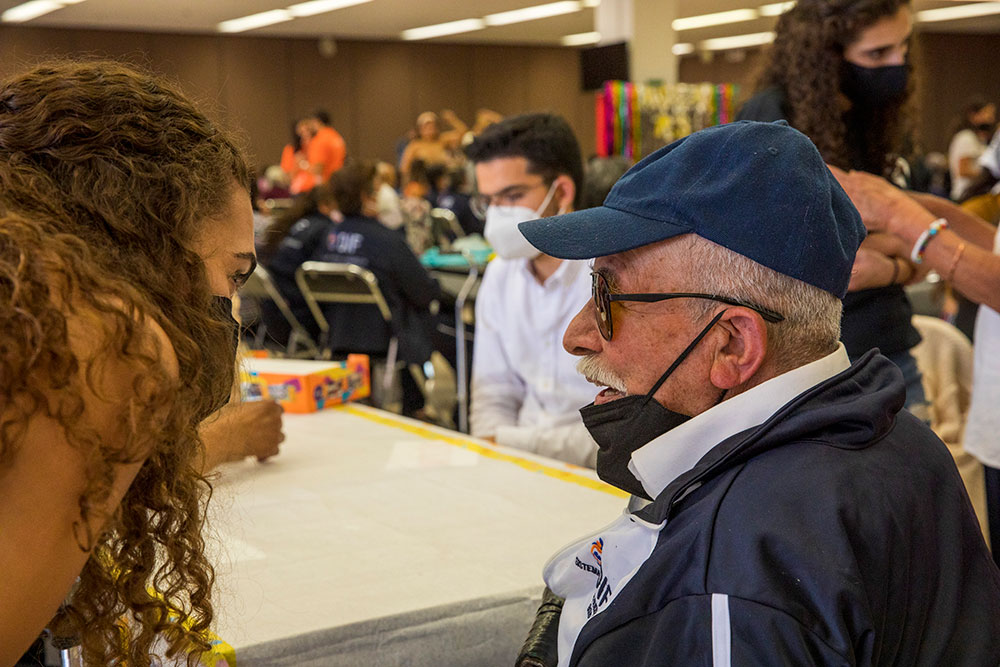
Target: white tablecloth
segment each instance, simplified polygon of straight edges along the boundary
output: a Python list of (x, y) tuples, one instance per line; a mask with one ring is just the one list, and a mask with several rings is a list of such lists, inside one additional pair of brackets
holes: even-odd
[(548, 557), (565, 544), (612, 521), (625, 508), (624, 494), (601, 483), (591, 471), (497, 447), (455, 433), (358, 405), (309, 415), (285, 415), (286, 440), (279, 457), (265, 464), (247, 462), (222, 468), (210, 509), (209, 536), (217, 564), (215, 632), (235, 648), (240, 667), (261, 665), (511, 665), (530, 624), (542, 589), (541, 570)]

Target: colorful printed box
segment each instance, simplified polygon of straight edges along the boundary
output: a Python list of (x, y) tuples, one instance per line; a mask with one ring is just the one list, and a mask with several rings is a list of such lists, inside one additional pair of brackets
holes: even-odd
[(346, 361), (320, 361), (252, 358), (245, 361), (245, 367), (241, 374), (241, 384), (244, 400), (274, 399), (289, 413), (308, 413), (346, 402), (364, 398), (370, 395), (370, 376), (368, 355), (350, 355)]

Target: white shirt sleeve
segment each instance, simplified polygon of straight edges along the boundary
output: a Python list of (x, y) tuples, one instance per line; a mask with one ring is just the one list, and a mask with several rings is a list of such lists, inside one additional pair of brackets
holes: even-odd
[(471, 435), (478, 437), (495, 437), (498, 427), (516, 425), (526, 389), (523, 381), (518, 375), (509, 360), (503, 345), (501, 314), (498, 309), (502, 301), (500, 291), (502, 284), (488, 266), (476, 298), (475, 311), (476, 323), (473, 359), (470, 422)]
[(495, 438), (498, 444), (515, 448), (582, 466), (595, 468), (598, 446), (582, 423), (579, 422), (560, 426), (548, 427), (524, 426), (502, 426), (497, 429)]

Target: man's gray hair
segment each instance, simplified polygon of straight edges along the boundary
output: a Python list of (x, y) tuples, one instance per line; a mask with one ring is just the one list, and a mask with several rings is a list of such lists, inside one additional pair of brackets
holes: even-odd
[[(842, 302), (832, 294), (801, 281), (779, 273), (717, 244), (692, 234), (678, 243), (665, 245), (679, 266), (687, 267), (685, 289), (738, 299), (769, 308), (783, 315), (785, 319), (777, 323), (767, 323), (769, 357), (781, 373), (829, 354), (834, 350), (839, 340), (842, 311)], [(701, 317), (717, 310), (720, 304), (707, 300), (691, 300), (692, 307)]]

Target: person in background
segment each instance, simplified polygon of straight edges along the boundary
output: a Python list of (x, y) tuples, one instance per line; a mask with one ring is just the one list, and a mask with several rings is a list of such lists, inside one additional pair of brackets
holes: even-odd
[(306, 150), (309, 171), (314, 175), (316, 184), (327, 182), (332, 174), (343, 166), (347, 154), (345, 141), (342, 137), (330, 124), (331, 120), (329, 114), (323, 110), (318, 110), (306, 119), (307, 129), (311, 133)]
[(595, 157), (588, 161), (585, 168), (583, 188), (579, 210), (600, 206), (613, 186), (627, 171), (631, 165), (626, 158), (619, 156), (613, 157)]
[(400, 198), (396, 189), (398, 180), (395, 168), (389, 162), (379, 161), (376, 165), (376, 188), (375, 192), (377, 215), (378, 220), (389, 229), (397, 230), (401, 228), (405, 222)]
[(592, 387), (575, 370), (575, 359), (561, 347), (562, 335), (574, 314), (589, 297), (591, 279), (586, 261), (563, 261), (533, 249), (518, 229), (518, 223), (575, 210), (584, 176), (578, 143), (566, 120), (552, 114), (536, 113), (511, 117), (488, 127), (465, 151), (474, 166), (477, 183), (473, 206), (485, 219), (485, 236), (498, 255), (486, 268), (475, 304), (476, 336), (473, 361), (470, 424), (472, 435), (507, 445), (593, 468), (597, 447), (583, 427), (578, 410), (592, 398)]
[(465, 235), (478, 234), (483, 234), (483, 221), (471, 209), (471, 197), (467, 192), (467, 188), (465, 180), (467, 171), (463, 168), (452, 168), (444, 171), (441, 175), (438, 182), (438, 193), (436, 199), (436, 206), (452, 211), (455, 215)]
[[(907, 121), (911, 90), (911, 67), (907, 56), (912, 33), (913, 18), (909, 0), (802, 0), (779, 18), (769, 60), (757, 93), (738, 112), (737, 119), (764, 121), (785, 120), (812, 139), (826, 162), (840, 168), (862, 170), (898, 181), (904, 176), (899, 158), (908, 144)], [(927, 406), (919, 371), (909, 350), (921, 340), (911, 321), (912, 309), (902, 285), (923, 277), (909, 258), (909, 248), (890, 235), (869, 234), (856, 256), (856, 264), (844, 305), (842, 339), (853, 361), (876, 347), (903, 371), (907, 385), (907, 407), (923, 418), (927, 418)]]
[(996, 129), (996, 104), (982, 100), (972, 100), (965, 106), (949, 145), (948, 160), (952, 184), (951, 191), (951, 198), (956, 201), (963, 199), (966, 191), (980, 176), (983, 168), (977, 163)]
[[(328, 226), (312, 258), (319, 261), (355, 264), (372, 272), (392, 314), (392, 322), (388, 325), (376, 308), (366, 304), (325, 304), (323, 310), (330, 327), (327, 345), (333, 354), (364, 353), (385, 357), (392, 335), (398, 339), (398, 358), (407, 364), (423, 367), (427, 361), (438, 361), (432, 342), (434, 323), (430, 309), (440, 296), (439, 286), (422, 265), (398, 232), (385, 228), (375, 217), (375, 166), (369, 163), (355, 162), (336, 172), (331, 180), (331, 186), (342, 220)], [(403, 414), (416, 415), (424, 406), (423, 396), (408, 373), (403, 373)]]
[(317, 182), (316, 174), (310, 167), (310, 163), (308, 155), (308, 146), (315, 133), (314, 124), (304, 117), (296, 121), (292, 127), (292, 141), (284, 147), (281, 157), (280, 166), (288, 176), (290, 194), (295, 195), (309, 191)]
[[(400, 160), (400, 171), (409, 182), (413, 162), (419, 160), (427, 166), (435, 165), (452, 166), (455, 161), (455, 154), (460, 138), (466, 132), (466, 127), (451, 110), (443, 112), (447, 121), (453, 125), (454, 129), (445, 132), (441, 131), (441, 122), (436, 113), (429, 111), (419, 114), (416, 123), (416, 136), (407, 145)], [(457, 122), (460, 127), (454, 127)]]
[(0, 527), (0, 664), (11, 665), (47, 624), (80, 634), (86, 665), (150, 665), (153, 638), (163, 636), (175, 657), (209, 650), (203, 632), (212, 623), (212, 572), (201, 533), (210, 488), (201, 474), (205, 452), (197, 426), (227, 403), (233, 387), (237, 329), (229, 299), (252, 272), (255, 263), (248, 166), (233, 140), (170, 85), (115, 62), (45, 62), (0, 83), (0, 364)]
[(544, 581), (564, 601), (558, 625), (559, 667), (695, 665), (1000, 665), (1000, 573), (992, 562), (948, 448), (921, 421), (903, 409), (905, 386), (897, 367), (874, 350), (852, 364), (839, 338), (840, 310), (865, 227), (810, 140), (784, 124), (734, 122), (699, 131), (644, 158), (614, 186), (603, 206), (520, 225), (527, 239), (545, 253), (568, 258), (595, 256), (593, 296), (570, 323), (563, 342), (595, 383), (606, 387), (580, 412), (601, 448), (596, 467), (601, 479), (652, 502), (562, 549), (545, 565)]
[[(833, 171), (859, 210), (869, 230), (891, 234), (912, 248), (913, 256), (934, 270), (974, 303), (982, 304), (975, 322), (975, 352), (972, 395), (964, 435), (964, 449), (984, 463), (986, 478), (987, 511), (991, 540), (1000, 540), (1000, 437), (1000, 411), (996, 408), (1000, 397), (1000, 314), (1000, 237), (993, 226), (945, 199), (922, 194), (903, 192), (884, 180), (867, 173)], [(994, 548), (994, 557), (1000, 564), (1000, 549)]]
[[(329, 228), (334, 221), (342, 219), (333, 189), (328, 183), (316, 187), (296, 199), (291, 207), (277, 216), (268, 231), (265, 242), (259, 253), (260, 261), (267, 269), (277, 288), (287, 302), (291, 311), (314, 339), (319, 337), (319, 329), (295, 281), (295, 274), (301, 264), (311, 259), (324, 240)], [(271, 300), (265, 300), (260, 304), (262, 321), (269, 339), (281, 347), (287, 346), (292, 327)]]

